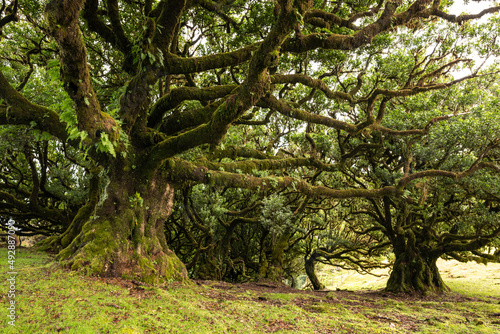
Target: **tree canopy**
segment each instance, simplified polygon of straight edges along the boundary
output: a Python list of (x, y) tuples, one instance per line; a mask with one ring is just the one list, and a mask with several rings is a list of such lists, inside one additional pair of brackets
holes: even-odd
[(493, 249), (500, 233), (499, 209), (500, 181), (498, 57), (499, 5), (459, 16), (450, 12), (451, 1), (437, 0), (352, 1), (342, 2), (318, 0), (127, 0), (23, 1), (2, 1), (0, 20), (0, 147), (4, 153), (0, 163), (0, 224), (13, 217), (23, 233), (51, 234), (41, 247), (58, 250), (58, 259), (64, 266), (93, 274), (132, 277), (149, 282), (192, 277), (231, 279), (294, 277), (297, 265), (336, 261), (363, 271), (383, 264), (379, 259), (392, 253), (394, 266), (387, 288), (393, 291), (447, 290), (434, 263), (440, 257), (497, 261), (500, 254)]

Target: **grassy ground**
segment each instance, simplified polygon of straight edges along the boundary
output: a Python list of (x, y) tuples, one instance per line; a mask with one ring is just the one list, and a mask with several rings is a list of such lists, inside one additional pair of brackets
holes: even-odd
[[(438, 264), (441, 275), (448, 286), (455, 292), (472, 296), (500, 296), (500, 264), (492, 263), (485, 265), (472, 262), (466, 263), (462, 263), (455, 261), (446, 261), (439, 259)], [(374, 273), (379, 276), (366, 275), (362, 275), (354, 271), (336, 270), (329, 267), (321, 267), (318, 271), (318, 276), (328, 289), (334, 290), (338, 289), (345, 290), (375, 290), (384, 288), (389, 275), (389, 270), (385, 269), (375, 270)]]
[[(453, 291), (462, 293), (487, 296), (494, 294), (500, 297), (500, 264), (492, 263), (486, 265), (473, 262), (465, 263), (461, 263), (457, 261), (447, 261), (439, 259), (438, 265), (442, 277), (446, 283)], [(318, 276), (325, 285), (327, 289), (356, 290), (374, 290), (384, 288), (389, 275), (389, 269), (380, 269), (373, 272), (379, 276), (366, 275), (362, 275), (354, 271), (339, 270), (331, 267), (322, 267), (318, 266)], [(479, 279), (482, 284), (477, 284)]]
[[(309, 292), (293, 290), (286, 287), (261, 284), (242, 284), (236, 285), (214, 282), (194, 282), (190, 287), (171, 284), (160, 287), (145, 286), (132, 281), (83, 277), (51, 265), (49, 256), (24, 249), (17, 250), (16, 267), (16, 327), (8, 325), (7, 252), (3, 247), (0, 251), (0, 278), (2, 286), (0, 297), (0, 332), (5, 333), (247, 333), (489, 333), (500, 333), (500, 268), (484, 267), (460, 269), (453, 268), (454, 264), (442, 268), (446, 282), (458, 293), (417, 299), (409, 296), (395, 296), (378, 291), (355, 291)], [(362, 281), (373, 279), (366, 275), (350, 287), (363, 286)]]

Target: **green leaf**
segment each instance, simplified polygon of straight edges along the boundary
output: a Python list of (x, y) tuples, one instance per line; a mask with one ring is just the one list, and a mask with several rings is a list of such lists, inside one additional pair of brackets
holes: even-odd
[(116, 152), (113, 143), (111, 142), (107, 133), (102, 133), (100, 139), (100, 141), (97, 146), (97, 150), (100, 152), (108, 153), (112, 155), (114, 157), (116, 157)]

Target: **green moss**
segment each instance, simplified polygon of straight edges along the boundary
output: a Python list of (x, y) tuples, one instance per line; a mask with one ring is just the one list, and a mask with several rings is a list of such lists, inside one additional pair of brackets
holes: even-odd
[(60, 249), (59, 236), (51, 236), (36, 244), (35, 247), (37, 250), (44, 251), (59, 251)]
[(87, 274), (104, 274), (107, 266), (112, 260), (113, 255), (118, 247), (115, 237), (111, 233), (112, 229), (111, 222), (107, 220), (96, 223), (89, 221), (84, 226), (81, 235), (73, 240), (71, 244), (59, 253), (57, 258), (61, 264), (74, 270), (82, 270)]
[(267, 274), (269, 267), (268, 261), (265, 258), (259, 270), (259, 275), (262, 279), (263, 278), (267, 277)]
[[(96, 212), (94, 212), (95, 205), (82, 208), (75, 219), (71, 233), (64, 235), (64, 241), (70, 243), (58, 253), (57, 259), (64, 267), (90, 275), (116, 275), (139, 280), (152, 284), (173, 280), (186, 281), (187, 273), (184, 265), (175, 254), (169, 251), (161, 235), (162, 231), (157, 231), (156, 222), (164, 212), (149, 212), (149, 207), (158, 207), (157, 199), (152, 197), (143, 189), (136, 192), (125, 193), (123, 189), (123, 182), (113, 182), (105, 189), (108, 195), (101, 205), (97, 206)], [(57, 244), (58, 239), (51, 241)], [(77, 227), (82, 224), (81, 230)]]

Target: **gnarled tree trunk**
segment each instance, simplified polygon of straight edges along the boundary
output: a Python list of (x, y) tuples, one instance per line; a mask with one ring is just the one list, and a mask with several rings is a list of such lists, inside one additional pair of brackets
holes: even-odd
[(325, 288), (325, 287), (320, 281), (317, 276), (315, 272), (316, 252), (313, 252), (309, 257), (305, 256), (305, 270), (308, 277), (312, 285), (314, 290), (321, 290)]
[(262, 278), (277, 282), (282, 282), (283, 276), (284, 268), (283, 270), (284, 253), (288, 245), (288, 241), (289, 235), (284, 232), (272, 246), (272, 251), (268, 260), (263, 254), (264, 259), (265, 258), (259, 272), (259, 276)]
[(397, 236), (394, 251), (396, 259), (386, 287), (386, 291), (398, 293), (405, 293), (420, 292), (424, 293), (433, 292), (443, 292), (451, 290), (445, 284), (442, 279), (436, 264), (438, 257), (426, 254), (424, 247), (416, 242), (414, 234), (410, 230)]
[(156, 283), (173, 279), (182, 281), (188, 278), (185, 266), (167, 246), (164, 230), (164, 223), (172, 211), (174, 189), (159, 172), (147, 180), (138, 173), (126, 172), (117, 165), (111, 167), (111, 174), (100, 183), (99, 194), (90, 197), (98, 197), (99, 201), (93, 204), (91, 199), (77, 216), (74, 223), (82, 227), (77, 234), (73, 228), (70, 234), (76, 236), (68, 243), (69, 233), (59, 237), (58, 242), (62, 248), (57, 257), (58, 262), (73, 270), (82, 270), (89, 274), (137, 279), (149, 283)]

